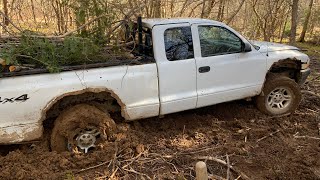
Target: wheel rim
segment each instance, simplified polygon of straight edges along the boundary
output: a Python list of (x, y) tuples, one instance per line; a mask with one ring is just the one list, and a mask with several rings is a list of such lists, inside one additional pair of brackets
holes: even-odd
[(71, 150), (73, 145), (75, 146), (85, 153), (89, 153), (89, 149), (96, 147), (96, 143), (98, 138), (100, 137), (100, 133), (98, 129), (95, 127), (88, 127), (84, 129), (77, 129), (73, 134), (72, 140), (68, 142), (68, 149)]
[(270, 92), (266, 100), (267, 106), (270, 110), (275, 111), (285, 111), (290, 105), (293, 100), (293, 95), (291, 91), (288, 88), (282, 87), (278, 88), (277, 88)]

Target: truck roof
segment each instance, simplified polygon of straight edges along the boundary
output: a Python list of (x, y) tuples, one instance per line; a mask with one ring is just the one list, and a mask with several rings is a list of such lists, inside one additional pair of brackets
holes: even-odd
[(197, 18), (153, 18), (149, 19), (142, 19), (143, 25), (149, 28), (151, 28), (154, 26), (158, 25), (173, 24), (190, 23), (190, 24), (205, 23), (222, 24), (224, 23), (222, 23), (217, 21), (205, 19)]

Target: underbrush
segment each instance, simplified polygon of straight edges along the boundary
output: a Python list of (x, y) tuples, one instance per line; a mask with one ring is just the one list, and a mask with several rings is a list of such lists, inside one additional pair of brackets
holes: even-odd
[(19, 43), (13, 43), (9, 42), (5, 43), (5, 47), (1, 51), (1, 58), (5, 60), (5, 64), (10, 65), (32, 65), (38, 68), (45, 68), (52, 72), (58, 72), (61, 66), (91, 63), (95, 61), (101, 61), (101, 57), (99, 57), (99, 53), (101, 50), (101, 48), (91, 40), (86, 38), (82, 38), (74, 36), (67, 37), (63, 40), (50, 40), (46, 38), (42, 38), (25, 35), (22, 35)]
[(297, 43), (296, 46), (297, 46), (303, 50), (307, 50), (306, 54), (307, 53), (310, 56), (315, 57), (319, 57), (320, 55), (320, 45), (317, 45), (313, 43), (306, 42), (304, 43)]

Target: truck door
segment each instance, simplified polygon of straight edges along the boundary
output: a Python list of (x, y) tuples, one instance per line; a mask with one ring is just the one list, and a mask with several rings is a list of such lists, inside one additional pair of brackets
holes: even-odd
[(153, 28), (153, 38), (155, 46), (154, 49), (154, 54), (157, 63), (159, 80), (159, 96), (161, 105), (160, 114), (166, 114), (195, 108), (197, 103), (196, 68), (196, 64), (194, 56), (194, 49), (190, 23), (183, 23), (185, 24), (158, 25)]
[(195, 48), (195, 54), (197, 69), (197, 86), (198, 98), (197, 107), (201, 107), (228, 101), (254, 96), (260, 93), (266, 72), (266, 57), (264, 56), (253, 47), (250, 52), (243, 52), (244, 41), (245, 42), (249, 43), (236, 32), (230, 28), (218, 25), (206, 24), (194, 24), (192, 26)]

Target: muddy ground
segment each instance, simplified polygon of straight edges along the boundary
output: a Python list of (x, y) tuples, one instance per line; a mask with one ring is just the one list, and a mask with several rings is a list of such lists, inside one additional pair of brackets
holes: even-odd
[[(119, 142), (106, 143), (93, 153), (87, 154), (65, 152), (60, 154), (50, 151), (48, 143), (45, 136), (43, 141), (31, 144), (22, 145), (0, 146), (0, 179), (107, 179), (111, 177), (111, 179), (195, 179), (194, 164), (201, 159), (207, 163), (209, 173), (219, 180), (227, 177), (227, 167), (221, 163), (217, 163), (214, 158), (229, 162), (234, 168), (231, 172), (231, 177), (241, 179), (320, 179), (320, 136), (319, 132), (320, 114), (320, 98), (304, 93), (302, 102), (298, 110), (292, 116), (278, 117), (269, 117), (259, 112), (251, 101), (242, 100), (174, 114), (160, 118), (153, 118), (130, 123), (120, 124), (121, 133), (116, 134)], [(316, 79), (320, 74), (319, 57), (313, 56), (311, 65), (313, 72), (309, 83), (302, 88), (320, 95), (320, 78)], [(46, 136), (50, 136), (50, 129), (46, 129)]]

